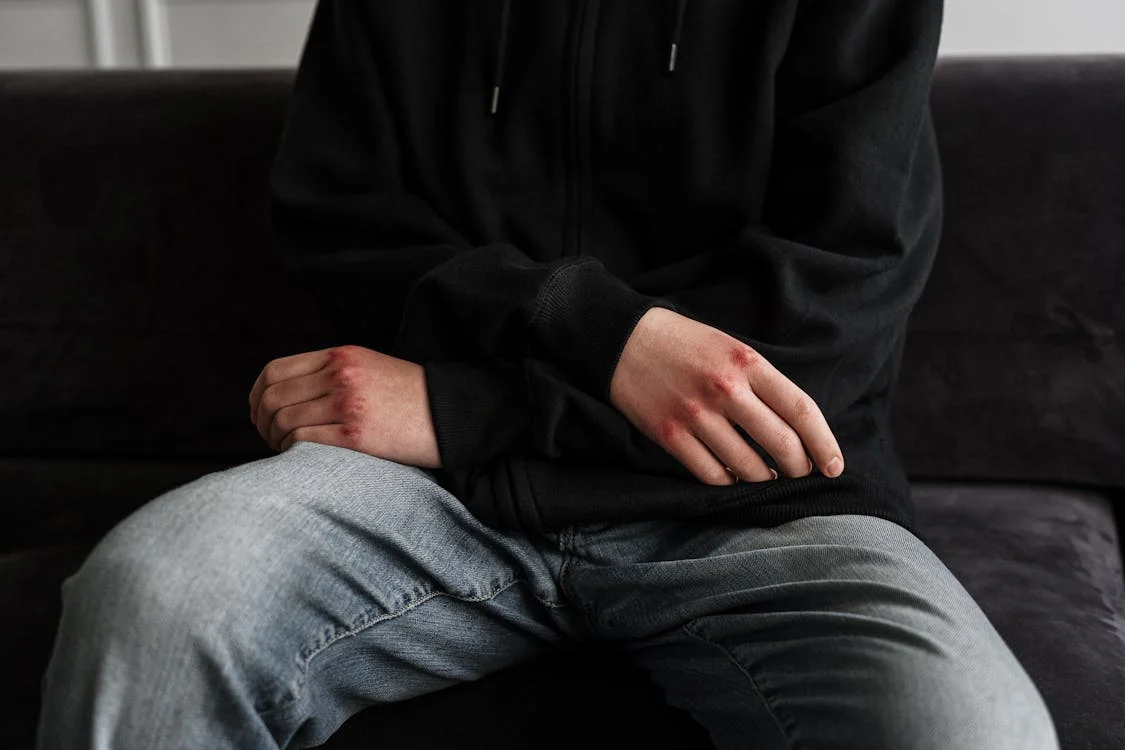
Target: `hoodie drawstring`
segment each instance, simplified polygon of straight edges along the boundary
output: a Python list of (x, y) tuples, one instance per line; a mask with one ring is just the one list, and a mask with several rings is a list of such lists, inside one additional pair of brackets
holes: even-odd
[[(511, 0), (503, 0), (500, 21), (500, 31), (496, 50), (491, 102), (489, 113), (493, 115), (497, 113), (508, 43), (508, 38), (511, 9)], [(675, 17), (668, 66), (668, 73), (675, 72), (684, 19), (688, 0), (677, 0)]]
[(687, 0), (677, 0), (676, 14), (669, 59), (668, 72), (674, 73), (677, 59), (678, 48), (683, 26)]
[(495, 114), (497, 110), (506, 54), (511, 6), (511, 0), (503, 0), (501, 15), (501, 26), (496, 55), (490, 114)]

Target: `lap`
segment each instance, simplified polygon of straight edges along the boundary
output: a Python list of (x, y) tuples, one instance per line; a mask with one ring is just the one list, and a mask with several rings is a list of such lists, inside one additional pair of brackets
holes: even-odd
[[(61, 632), (64, 652), (106, 652), (88, 626), (102, 619), (130, 632), (160, 631), (138, 647), (137, 658), (167, 661), (149, 670), (160, 675), (198, 648), (156, 641), (187, 621), (196, 639), (223, 640), (210, 658), (230, 658), (241, 683), (255, 685), (255, 705), (278, 726), (296, 726), (307, 712), (325, 717), (309, 737), (323, 737), (363, 703), (398, 699), (477, 676), (528, 657), (584, 618), (588, 634), (616, 642), (664, 687), (669, 701), (692, 712), (722, 747), (1054, 748), (1053, 731), (1036, 689), (963, 587), (922, 542), (895, 524), (863, 516), (813, 517), (771, 528), (743, 528), (663, 521), (582, 526), (531, 538), (489, 528), (478, 521), (427, 472), (344, 449), (301, 441), (282, 454), (202, 477), (155, 499), (111, 531), (72, 580)], [(308, 701), (317, 683), (354, 702)], [(358, 662), (339, 643), (364, 654)], [(306, 680), (320, 660), (316, 684)], [(487, 639), (488, 665), (479, 654)]]
[(464, 598), (480, 598), (513, 578), (533, 578), (538, 596), (555, 602), (552, 579), (534, 545), (526, 537), (489, 528), (474, 517), (426, 471), (335, 446), (300, 441), (278, 455), (211, 473), (161, 495), (136, 511), (107, 534), (91, 557), (164, 568), (164, 573), (177, 579), (198, 578), (202, 569), (245, 594), (267, 577), (272, 586), (310, 584), (330, 573), (368, 580), (361, 593), (389, 610), (401, 604), (404, 596), (424, 595), (435, 589)]
[(216, 665), (196, 671), (198, 686), (184, 676), (179, 688), (186, 697), (242, 690), (278, 738), (301, 726), (302, 743), (322, 740), (349, 715), (371, 703), (399, 700), (484, 676), (564, 645), (567, 608), (557, 589), (551, 561), (525, 536), (489, 528), (474, 517), (426, 471), (338, 447), (300, 441), (281, 454), (210, 474), (157, 497), (112, 529), (64, 586), (64, 614), (57, 647), (70, 663), (91, 669), (110, 653), (134, 675), (126, 701), (140, 707), (148, 697), (146, 678), (158, 683), (170, 672), (184, 674), (185, 665)]
[(565, 582), (586, 606), (598, 633), (615, 640), (664, 687), (669, 701), (689, 710), (709, 729), (720, 748), (750, 747), (995, 748), (1055, 748), (1053, 731), (1037, 690), (981, 610), (944, 564), (916, 537), (893, 523), (865, 516), (811, 517), (771, 528), (714, 527), (703, 524), (633, 524), (581, 527), (569, 540), (574, 559)]

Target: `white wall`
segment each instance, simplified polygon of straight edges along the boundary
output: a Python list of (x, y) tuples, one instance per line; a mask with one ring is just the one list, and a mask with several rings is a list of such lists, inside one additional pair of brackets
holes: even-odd
[[(0, 67), (183, 67), (289, 66), (295, 64), (315, 0), (0, 0)], [(1125, 53), (1125, 0), (946, 0), (943, 54)]]
[(232, 67), (291, 66), (296, 63), (315, 0), (0, 0), (0, 68), (119, 67)]
[(946, 15), (943, 33), (943, 53), (951, 55), (967, 54), (1106, 53), (1125, 53), (1125, 0), (946, 0)]

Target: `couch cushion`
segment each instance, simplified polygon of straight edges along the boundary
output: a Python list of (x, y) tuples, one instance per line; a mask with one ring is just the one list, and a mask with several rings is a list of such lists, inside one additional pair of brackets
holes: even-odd
[(934, 549), (976, 599), (1037, 684), (1053, 714), (1064, 750), (1108, 750), (1125, 747), (1125, 714), (1120, 709), (1125, 690), (1125, 597), (1119, 544), (1112, 507), (1105, 496), (1087, 490), (1008, 485), (918, 484), (914, 488), (919, 524)]
[(60, 613), (59, 588), (64, 578), (76, 570), (89, 551), (89, 545), (70, 545), (13, 554), (0, 554), (0, 612), (4, 613), (0, 625), (0, 661), (4, 666), (0, 692), (3, 708), (0, 712), (0, 748), (31, 748), (39, 708), (41, 677), (49, 658)]

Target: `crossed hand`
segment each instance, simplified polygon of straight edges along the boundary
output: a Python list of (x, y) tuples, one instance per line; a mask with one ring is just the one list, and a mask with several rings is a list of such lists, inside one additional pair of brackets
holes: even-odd
[[(704, 484), (720, 485), (777, 478), (772, 469), (735, 429), (737, 424), (773, 458), (786, 477), (805, 476), (818, 467), (825, 476), (837, 476), (844, 470), (841, 449), (815, 401), (751, 347), (724, 332), (664, 308), (652, 308), (642, 317), (625, 345), (611, 383), (611, 402), (635, 427), (675, 457)], [(249, 395), (250, 418), (267, 444), (281, 452), (298, 439), (339, 446), (422, 468), (439, 468), (440, 462), (422, 366), (363, 347), (347, 345), (275, 359), (264, 367)]]

